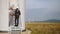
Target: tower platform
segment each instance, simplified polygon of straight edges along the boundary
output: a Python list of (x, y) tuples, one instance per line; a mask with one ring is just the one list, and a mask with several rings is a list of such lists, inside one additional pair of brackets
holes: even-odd
[(32, 32), (29, 30), (27, 30), (21, 33), (20, 31), (11, 31), (11, 33), (9, 32), (0, 32), (0, 34), (30, 34)]

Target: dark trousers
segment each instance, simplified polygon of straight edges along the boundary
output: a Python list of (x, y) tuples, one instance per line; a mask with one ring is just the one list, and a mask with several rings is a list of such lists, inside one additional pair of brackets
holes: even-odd
[(15, 26), (18, 26), (19, 24), (19, 17), (15, 17)]

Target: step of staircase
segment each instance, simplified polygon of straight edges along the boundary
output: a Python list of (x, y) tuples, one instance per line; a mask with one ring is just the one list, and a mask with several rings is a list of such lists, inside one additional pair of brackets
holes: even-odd
[(0, 34), (30, 34), (32, 32), (29, 30), (27, 30), (23, 32), (17, 30), (17, 31), (5, 32), (0, 32)]

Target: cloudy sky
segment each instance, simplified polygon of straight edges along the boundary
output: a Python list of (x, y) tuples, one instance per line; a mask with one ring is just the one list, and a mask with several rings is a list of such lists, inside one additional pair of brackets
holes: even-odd
[(26, 0), (26, 20), (27, 22), (30, 18), (31, 21), (43, 21), (53, 19), (60, 20), (60, 0)]

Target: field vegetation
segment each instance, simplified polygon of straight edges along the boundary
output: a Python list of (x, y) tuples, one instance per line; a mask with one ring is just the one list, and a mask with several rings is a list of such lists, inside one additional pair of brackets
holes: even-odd
[(26, 22), (26, 29), (31, 30), (31, 34), (60, 34), (60, 22), (32, 22), (30, 23)]

